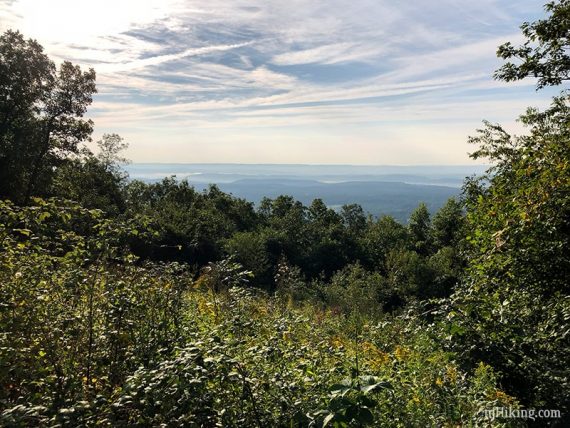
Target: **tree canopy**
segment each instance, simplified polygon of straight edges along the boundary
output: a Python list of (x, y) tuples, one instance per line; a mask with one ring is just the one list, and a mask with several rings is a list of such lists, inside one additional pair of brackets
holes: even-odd
[(82, 119), (96, 92), (95, 81), (95, 71), (91, 69), (85, 72), (68, 61), (63, 62), (58, 69), (44, 52), (42, 47), (34, 40), (26, 40), (21, 33), (9, 30), (0, 36), (0, 198), (8, 198), (18, 201), (26, 201), (33, 195), (46, 195), (55, 168), (72, 153), (77, 153), (79, 144), (90, 139), (93, 127), (93, 121)]
[[(525, 403), (549, 404), (565, 411), (570, 410), (567, 362), (569, 358), (568, 315), (570, 311), (570, 289), (567, 281), (570, 276), (570, 99), (567, 91), (563, 91), (545, 111), (530, 107), (519, 119), (528, 131), (522, 135), (511, 135), (500, 124), (487, 123), (470, 142), (479, 146), (471, 157), (490, 161), (492, 165), (486, 175), (465, 183), (467, 257), (468, 263), (465, 279), (456, 289), (448, 316), (455, 341), (453, 348), (472, 362), (487, 361), (503, 373), (503, 381), (508, 391), (516, 392)], [(538, 87), (560, 84), (568, 78), (568, 47), (569, 1), (547, 3), (546, 10), (552, 13), (549, 19), (523, 25), (523, 32), (531, 40), (517, 51), (508, 44), (499, 48), (499, 57), (523, 56), (524, 62), (519, 67), (508, 63), (497, 72), (497, 77), (506, 80), (521, 79), (531, 75), (539, 78)], [(530, 41), (539, 41), (538, 47), (530, 48)]]
[(507, 60), (516, 60), (517, 62), (508, 62), (495, 72), (495, 77), (501, 80), (510, 81), (519, 80), (530, 76), (537, 79), (537, 89), (553, 85), (558, 85), (570, 78), (570, 0), (560, 0), (550, 2), (545, 5), (546, 12), (550, 14), (547, 19), (542, 19), (532, 23), (526, 22), (522, 24), (521, 29), (527, 41), (521, 46), (514, 46), (509, 41), (498, 48), (497, 55), (501, 58)]

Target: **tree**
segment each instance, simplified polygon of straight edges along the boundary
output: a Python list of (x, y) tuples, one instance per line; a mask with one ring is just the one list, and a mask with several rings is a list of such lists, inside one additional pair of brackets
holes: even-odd
[(277, 263), (281, 255), (285, 255), (292, 264), (301, 267), (306, 259), (307, 250), (310, 245), (310, 238), (307, 233), (308, 219), (307, 208), (300, 202), (295, 200), (290, 196), (282, 195), (272, 200), (268, 198), (262, 199), (259, 208), (259, 214), (268, 228), (267, 239), (267, 250), (272, 262)]
[(366, 217), (364, 213), (363, 208), (358, 204), (346, 204), (341, 207), (340, 214), (342, 218), (343, 223), (345, 226), (353, 236), (357, 236), (362, 234), (366, 227)]
[(570, 409), (568, 379), (570, 375), (566, 362), (570, 357), (570, 343), (568, 335), (570, 307), (570, 252), (570, 136), (568, 99), (557, 98), (551, 108), (543, 113), (531, 108), (520, 120), (531, 130), (528, 136), (510, 136), (501, 126), (489, 124), (471, 141), (481, 146), (472, 156), (490, 158), (495, 165), (482, 182), (469, 182), (467, 186), (467, 224), (469, 249), (468, 278), (459, 288), (455, 296), (451, 320), (462, 339), (460, 343), (461, 352), (468, 348), (470, 361), (486, 361), (503, 373), (503, 381), (508, 392), (516, 393), (526, 405), (549, 406), (566, 411)]
[(129, 160), (121, 156), (120, 153), (127, 149), (129, 145), (124, 139), (117, 134), (112, 134), (104, 134), (101, 140), (97, 141), (97, 144), (99, 151), (96, 157), (105, 168), (107, 170), (111, 172), (123, 173), (119, 166), (129, 163)]
[(69, 158), (62, 162), (55, 172), (51, 194), (76, 201), (83, 207), (100, 209), (111, 215), (116, 215), (125, 211), (126, 207), (125, 194), (125, 187), (127, 183), (128, 174), (122, 170), (121, 165), (129, 162), (119, 154), (129, 146), (118, 134), (104, 134), (101, 140), (97, 141), (99, 151), (97, 156), (85, 148), (78, 157)]
[(430, 230), (431, 222), (430, 215), (426, 205), (422, 202), (412, 213), (409, 222), (408, 226), (412, 243), (413, 249), (421, 255), (426, 255), (430, 252), (431, 244), (431, 234)]
[(236, 232), (226, 241), (224, 246), (226, 251), (230, 256), (234, 256), (236, 261), (241, 264), (244, 268), (253, 273), (252, 284), (259, 286), (263, 286), (272, 292), (272, 270), (266, 247), (266, 237), (264, 233), (255, 231), (248, 231), (244, 232)]
[(358, 250), (357, 241), (354, 235), (344, 222), (343, 217), (332, 209), (327, 207), (321, 199), (314, 199), (308, 209), (309, 220), (308, 233), (310, 237), (307, 255), (305, 265), (307, 274), (312, 277), (322, 274), (327, 278), (331, 276), (334, 272), (342, 268), (352, 260), (358, 260), (360, 255)]
[(57, 70), (54, 63), (44, 54), (41, 46), (34, 40), (25, 40), (21, 33), (9, 30), (0, 36), (0, 197), (13, 199), (19, 202), (25, 202), (33, 194), (42, 195), (46, 193), (56, 167), (71, 153), (78, 153), (80, 143), (90, 139), (93, 125), (92, 121), (82, 119), (87, 107), (92, 101), (92, 95), (96, 92), (94, 69), (82, 73), (81, 68), (66, 61)]
[(433, 218), (432, 225), (432, 234), (435, 247), (439, 249), (448, 246), (456, 247), (463, 233), (464, 219), (462, 207), (460, 203), (454, 198), (450, 198), (446, 203), (436, 214)]
[(531, 76), (538, 79), (537, 89), (552, 85), (559, 85), (564, 81), (570, 79), (570, 0), (560, 0), (547, 3), (544, 8), (551, 15), (547, 18), (532, 23), (526, 22), (522, 24), (521, 29), (527, 40), (522, 46), (515, 47), (509, 41), (498, 48), (497, 55), (503, 59), (519, 59), (519, 64), (508, 62), (495, 72), (495, 77), (501, 80), (510, 81), (519, 80)]
[(370, 318), (381, 315), (386, 305), (389, 304), (392, 297), (391, 292), (388, 288), (385, 279), (377, 272), (370, 272), (364, 269), (359, 263), (348, 265), (338, 271), (332, 276), (330, 283), (323, 290), (324, 298), (325, 302), (329, 305), (340, 309), (347, 314), (356, 312), (361, 315), (366, 315)]
[[(554, 98), (551, 107), (544, 111), (531, 108), (519, 119), (529, 132), (525, 135), (510, 135), (501, 125), (488, 123), (469, 141), (480, 147), (471, 156), (475, 159), (487, 159), (493, 165), (483, 177), (466, 181), (465, 188), (468, 258), (467, 278), (456, 288), (448, 314), (449, 330), (458, 340), (452, 346), (473, 364), (483, 360), (502, 372), (502, 382), (507, 392), (512, 392), (527, 406), (556, 408), (565, 413), (570, 409), (570, 373), (567, 362), (570, 358), (570, 287), (568, 281), (570, 274), (570, 100), (566, 91), (561, 96)], [(508, 64), (496, 73), (499, 78), (513, 80), (532, 75), (539, 77), (539, 87), (558, 84), (568, 79), (568, 35), (569, 1), (549, 3), (546, 8), (553, 13), (548, 20), (522, 26), (526, 35), (540, 44), (533, 51), (527, 46), (520, 52), (526, 62), (518, 69)], [(498, 52), (508, 53), (508, 45)]]
[(391, 304), (392, 308), (396, 307), (414, 299), (423, 299), (432, 297), (439, 294), (439, 289), (434, 292), (433, 287), (434, 273), (429, 265), (424, 258), (415, 251), (397, 249), (392, 251), (387, 255), (386, 266), (387, 271), (386, 275), (389, 288), (396, 292), (392, 299)]
[(157, 232), (150, 241), (138, 241), (133, 244), (135, 253), (142, 257), (166, 261), (183, 261), (201, 266), (211, 261), (219, 260), (223, 255), (223, 245), (235, 232), (248, 230), (251, 225), (256, 223), (256, 215), (252, 204), (222, 192), (214, 185), (202, 192), (198, 192), (185, 180), (179, 182), (173, 176), (157, 183), (148, 184), (137, 181), (130, 182), (126, 188), (127, 206), (127, 214), (141, 222), (144, 228), (153, 227)]
[(361, 239), (361, 245), (363, 249), (364, 258), (368, 267), (386, 273), (386, 256), (393, 250), (406, 248), (409, 240), (409, 233), (405, 226), (399, 223), (391, 216), (383, 215), (376, 221), (369, 220), (364, 235)]

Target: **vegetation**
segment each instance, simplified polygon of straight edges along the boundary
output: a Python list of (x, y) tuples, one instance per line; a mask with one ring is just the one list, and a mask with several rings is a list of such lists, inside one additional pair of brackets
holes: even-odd
[(93, 122), (81, 118), (92, 101), (92, 95), (96, 92), (94, 69), (84, 72), (69, 62), (64, 62), (57, 70), (53, 62), (43, 53), (43, 48), (34, 40), (25, 40), (20, 33), (9, 30), (0, 37), (0, 149), (0, 195), (19, 202), (26, 202), (31, 195), (43, 195), (48, 191), (55, 167), (59, 165), (70, 155), (78, 153), (79, 144), (89, 139), (93, 128)]
[[(509, 135), (500, 125), (487, 123), (471, 141), (478, 146), (472, 157), (489, 159), (493, 166), (485, 176), (466, 180), (462, 200), (451, 200), (433, 216), (421, 203), (404, 226), (390, 216), (368, 217), (358, 205), (346, 205), (336, 212), (317, 198), (308, 207), (286, 195), (264, 200), (258, 206), (224, 193), (214, 186), (200, 193), (186, 182), (168, 178), (154, 185), (128, 180), (120, 168), (123, 140), (116, 134), (104, 135), (97, 155), (80, 146), (90, 138), (92, 124), (82, 118), (95, 90), (95, 74), (64, 62), (58, 73), (39, 45), (10, 30), (0, 37), (0, 240), (0, 424), (4, 426), (460, 426), (514, 426), (525, 421), (488, 419), (483, 410), (497, 407), (558, 409), (567, 416), (570, 410), (569, 361), (570, 148), (568, 94), (564, 91), (545, 112), (530, 108), (520, 119), (529, 132), (520, 136)], [(564, 57), (569, 22), (567, 1), (548, 3), (549, 19), (522, 26), (529, 41), (521, 69), (509, 64), (496, 75), (505, 80), (535, 75), (540, 87), (565, 81), (570, 66)], [(498, 51), (505, 59), (521, 55), (507, 44)]]
[[(2, 202), (0, 213), (2, 224), (2, 322), (1, 421), (3, 425), (159, 425), (252, 426), (307, 425), (337, 422), (429, 425), (467, 423), (477, 417), (480, 405), (516, 404), (516, 400), (500, 390), (492, 368), (483, 364), (466, 373), (449, 354), (438, 346), (434, 331), (415, 316), (381, 317), (381, 311), (362, 313), (363, 298), (355, 305), (346, 301), (343, 313), (333, 306), (310, 304), (293, 305), (281, 297), (272, 297), (247, 286), (249, 274), (234, 262), (212, 262), (195, 281), (185, 265), (143, 263), (126, 250), (125, 243), (138, 232), (132, 226), (103, 218), (101, 211), (84, 209), (72, 203), (38, 199), (28, 208)], [(358, 266), (335, 276), (330, 287), (348, 288), (349, 298), (368, 291), (368, 275)], [(291, 284), (291, 275), (278, 282), (283, 286)]]
[(529, 76), (537, 78), (537, 89), (552, 85), (559, 85), (570, 78), (570, 57), (568, 51), (570, 47), (570, 37), (568, 32), (570, 16), (570, 2), (566, 0), (560, 0), (547, 3), (544, 8), (551, 15), (546, 19), (531, 23), (525, 22), (521, 27), (523, 34), (527, 40), (522, 46), (515, 47), (509, 42), (500, 46), (497, 52), (498, 56), (503, 59), (518, 59), (518, 64), (509, 62), (502, 66), (495, 74), (497, 78), (508, 81), (520, 80)]

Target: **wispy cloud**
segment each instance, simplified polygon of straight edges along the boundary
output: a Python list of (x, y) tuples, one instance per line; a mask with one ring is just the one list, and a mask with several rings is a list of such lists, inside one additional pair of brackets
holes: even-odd
[(127, 62), (115, 63), (100, 65), (99, 70), (104, 72), (115, 71), (127, 71), (143, 69), (150, 66), (156, 66), (166, 62), (173, 61), (185, 58), (217, 52), (222, 52), (250, 45), (251, 41), (245, 43), (241, 43), (226, 45), (217, 45), (194, 48), (187, 49), (179, 53), (159, 55), (134, 60)]
[[(0, 0), (0, 29), (17, 28), (44, 44), (48, 53), (58, 60), (66, 59), (97, 70), (99, 91), (91, 111), (98, 132), (120, 131), (131, 143), (131, 156), (136, 160), (149, 160), (151, 141), (161, 141), (162, 160), (179, 159), (185, 143), (189, 161), (194, 154), (202, 161), (243, 161), (249, 155), (252, 162), (274, 161), (274, 152), (286, 149), (288, 140), (293, 148), (282, 160), (318, 162), (317, 156), (306, 151), (321, 149), (330, 141), (330, 149), (322, 152), (322, 163), (340, 159), (346, 162), (365, 160), (354, 148), (384, 151), (383, 163), (440, 157), (438, 163), (465, 163), (467, 150), (462, 142), (483, 117), (498, 121), (513, 117), (535, 97), (531, 82), (508, 86), (492, 80), (491, 73), (499, 65), (494, 53), (500, 42), (519, 39), (518, 24), (541, 14), (540, 5), (530, 0), (507, 4), (498, 0), (459, 3), (455, 0), (399, 2), (384, 0), (356, 0), (348, 6), (344, 0), (317, 2), (306, 0), (277, 1), (255, 0), (101, 0), (90, 3), (87, 13), (84, 2), (73, 0), (53, 0), (47, 3), (30, 0)], [(237, 154), (230, 141), (245, 148)], [(421, 157), (409, 154), (412, 146)]]
[(380, 46), (378, 47), (366, 46), (362, 47), (355, 43), (336, 43), (322, 46), (279, 54), (272, 58), (271, 63), (278, 65), (320, 64), (330, 65), (333, 64), (362, 61), (376, 57), (382, 53), (386, 54), (387, 50)]

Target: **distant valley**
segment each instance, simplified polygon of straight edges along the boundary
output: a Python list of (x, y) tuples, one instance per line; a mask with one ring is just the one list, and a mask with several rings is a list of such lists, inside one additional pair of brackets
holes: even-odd
[(248, 200), (257, 204), (263, 197), (275, 198), (280, 195), (290, 195), (304, 204), (309, 204), (314, 198), (321, 198), (329, 207), (338, 208), (345, 204), (356, 203), (361, 205), (366, 212), (375, 216), (388, 214), (403, 222), (407, 221), (410, 214), (420, 202), (425, 202), (432, 213), (438, 210), (448, 198), (459, 195), (461, 186), (466, 176), (483, 173), (485, 166), (363, 166), (341, 165), (257, 165), (235, 164), (131, 164), (126, 167), (131, 179), (154, 182), (170, 176), (187, 180), (198, 189), (205, 189), (211, 184), (216, 184), (223, 191)]

